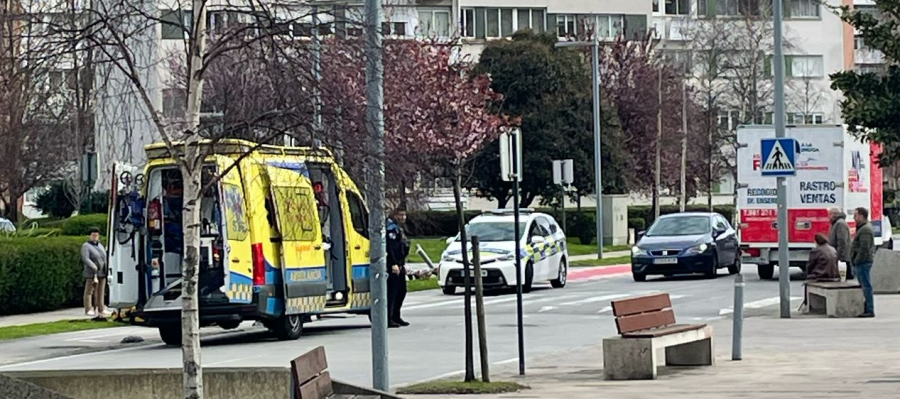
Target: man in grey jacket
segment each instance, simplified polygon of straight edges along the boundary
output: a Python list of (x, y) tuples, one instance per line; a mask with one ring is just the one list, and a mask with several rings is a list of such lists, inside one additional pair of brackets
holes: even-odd
[(874, 238), (874, 232), (872, 227), (868, 220), (869, 214), (868, 210), (864, 207), (860, 207), (855, 209), (854, 219), (856, 223), (856, 232), (851, 247), (852, 258), (856, 276), (862, 288), (865, 299), (865, 304), (864, 313), (859, 317), (874, 317), (874, 300), (873, 291), (870, 274), (874, 258), (875, 247)]
[(90, 235), (88, 241), (84, 243), (81, 249), (81, 254), (84, 267), (83, 275), (85, 282), (83, 301), (86, 315), (92, 317), (108, 316), (110, 314), (107, 310), (104, 303), (108, 272), (108, 268), (106, 262), (107, 257), (106, 250), (99, 241), (100, 237), (100, 232), (98, 228), (91, 228)]
[(846, 221), (846, 214), (841, 210), (837, 208), (833, 208), (829, 210), (831, 226), (829, 233), (828, 240), (830, 244), (837, 252), (838, 261), (846, 263), (846, 279), (850, 280), (854, 278), (851, 255), (850, 246), (851, 239), (849, 227)]

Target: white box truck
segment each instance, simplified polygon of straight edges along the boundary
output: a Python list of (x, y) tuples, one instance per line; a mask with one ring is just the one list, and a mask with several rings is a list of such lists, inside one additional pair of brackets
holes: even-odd
[[(869, 209), (877, 246), (882, 244), (882, 235), (891, 230), (889, 225), (884, 225), (882, 193), (882, 172), (877, 162), (880, 149), (878, 145), (862, 142), (849, 135), (841, 125), (802, 125), (786, 127), (786, 137), (797, 139), (800, 151), (795, 158), (796, 176), (786, 177), (788, 224), (789, 256), (790, 266), (803, 267), (808, 260), (809, 252), (815, 245), (814, 236), (819, 232), (827, 234), (830, 228), (829, 208), (844, 209), (852, 233), (856, 230), (852, 211), (859, 206)], [(742, 264), (757, 264), (760, 279), (772, 279), (778, 260), (778, 241), (776, 177), (762, 177), (761, 138), (775, 138), (774, 125), (752, 125), (737, 127), (737, 212), (739, 235), (742, 251)]]

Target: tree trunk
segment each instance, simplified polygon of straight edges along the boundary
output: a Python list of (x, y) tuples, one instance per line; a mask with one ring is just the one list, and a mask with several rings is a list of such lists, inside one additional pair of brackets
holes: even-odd
[[(662, 125), (662, 70), (660, 67), (658, 74), (658, 94), (657, 137), (655, 145), (655, 177), (653, 189), (653, 204), (654, 220), (660, 217), (660, 197), (661, 175), (661, 157)], [(601, 205), (598, 200), (598, 206), (602, 206)]]
[[(461, 178), (458, 166), (456, 170), (453, 189), (460, 233), (461, 252), (463, 261), (464, 293), (464, 309), (465, 313), (464, 317), (465, 333), (465, 382), (475, 381), (473, 345), (471, 298), (471, 277), (468, 254), (467, 239), (465, 228), (465, 219), (461, 199)], [(477, 250), (473, 248), (473, 252)]]
[(199, 279), (198, 271), (200, 236), (200, 212), (201, 180), (203, 164), (203, 156), (198, 145), (200, 138), (199, 132), (202, 103), (204, 58), (206, 45), (206, 21), (207, 9), (205, 0), (193, 0), (193, 31), (191, 36), (189, 56), (189, 78), (186, 122), (188, 122), (184, 146), (185, 150), (182, 168), (184, 187), (184, 210), (183, 214), (184, 236), (184, 260), (182, 266), (183, 283), (182, 296), (182, 317), (183, 393), (184, 399), (202, 399), (204, 395), (199, 334), (199, 306), (197, 294)]
[(481, 273), (480, 249), (480, 244), (477, 236), (472, 236), (473, 253), (474, 275), (475, 283), (476, 311), (479, 346), (481, 373), (483, 382), (490, 382), (489, 359), (488, 354), (487, 331), (484, 309), (484, 304), (483, 283)]
[(400, 198), (399, 209), (408, 209), (408, 201), (406, 179), (401, 179), (400, 184), (400, 194), (399, 192)]

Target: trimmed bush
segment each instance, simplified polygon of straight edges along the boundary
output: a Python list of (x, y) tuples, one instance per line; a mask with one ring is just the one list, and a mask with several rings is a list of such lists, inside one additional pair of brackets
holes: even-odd
[(80, 305), (84, 285), (83, 278), (83, 268), (80, 258), (80, 247), (86, 240), (82, 237), (18, 237), (14, 238), (0, 238), (0, 315), (48, 311)]
[[(631, 219), (639, 218), (645, 220), (645, 226), (649, 227), (655, 221), (652, 206), (629, 206), (628, 211), (629, 226), (631, 223)], [(719, 213), (732, 223), (735, 210), (734, 206), (728, 205), (714, 206), (714, 211)], [(674, 213), (678, 213), (680, 208), (676, 205), (665, 205), (660, 208), (660, 214), (662, 215)], [(690, 205), (685, 208), (685, 212), (708, 212), (708, 207), (704, 205)]]
[(99, 228), (102, 235), (107, 235), (107, 214), (90, 214), (88, 215), (80, 215), (67, 219), (60, 224), (61, 234), (68, 236), (85, 236), (89, 234), (92, 227), (96, 227)]
[[(406, 233), (410, 236), (415, 237), (449, 237), (454, 236), (459, 232), (457, 214), (455, 211), (412, 211), (407, 213)], [(465, 211), (464, 214), (466, 222), (481, 214), (481, 211)]]
[(642, 231), (646, 228), (646, 223), (644, 219), (640, 218), (629, 218), (628, 221), (628, 227), (633, 229), (637, 232)]

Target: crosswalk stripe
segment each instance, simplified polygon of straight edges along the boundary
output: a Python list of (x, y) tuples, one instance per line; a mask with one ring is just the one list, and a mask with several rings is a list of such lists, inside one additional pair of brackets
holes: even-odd
[[(755, 301), (749, 302), (744, 304), (744, 309), (757, 309), (769, 306), (772, 306), (780, 303), (780, 297), (773, 297)], [(719, 315), (733, 314), (734, 312), (733, 306), (719, 310)], [(802, 299), (802, 297), (790, 297), (790, 301), (794, 301)]]

